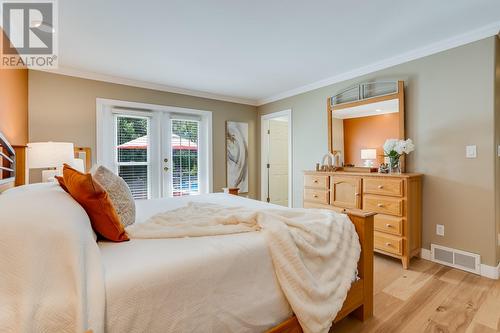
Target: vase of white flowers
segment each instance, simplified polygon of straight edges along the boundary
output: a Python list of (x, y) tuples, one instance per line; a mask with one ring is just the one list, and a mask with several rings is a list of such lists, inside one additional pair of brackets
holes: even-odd
[(400, 159), (403, 154), (408, 154), (415, 150), (415, 146), (411, 139), (404, 140), (392, 139), (387, 139), (383, 146), (385, 155), (384, 156), (389, 158), (389, 173), (401, 173), (401, 164)]

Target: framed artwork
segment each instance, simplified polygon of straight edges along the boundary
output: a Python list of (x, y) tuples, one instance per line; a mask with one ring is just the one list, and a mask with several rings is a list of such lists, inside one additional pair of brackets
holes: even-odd
[(248, 123), (240, 122), (226, 121), (226, 167), (227, 187), (232, 188), (239, 188), (241, 193), (248, 193)]

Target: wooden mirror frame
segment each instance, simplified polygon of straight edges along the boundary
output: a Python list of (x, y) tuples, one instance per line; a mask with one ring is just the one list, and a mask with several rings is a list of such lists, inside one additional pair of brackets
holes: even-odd
[[(331, 97), (327, 98), (327, 111), (328, 133), (328, 151), (333, 154), (334, 153), (333, 146), (333, 132), (332, 123), (333, 119), (332, 112), (343, 109), (385, 101), (389, 100), (398, 99), (399, 117), (399, 139), (405, 139), (405, 110), (404, 87), (404, 81), (400, 80), (397, 83), (397, 92), (389, 94), (363, 99), (356, 101), (343, 103), (333, 106), (331, 104)], [(405, 166), (406, 162), (405, 155), (403, 155), (401, 161), (401, 171), (405, 173)]]

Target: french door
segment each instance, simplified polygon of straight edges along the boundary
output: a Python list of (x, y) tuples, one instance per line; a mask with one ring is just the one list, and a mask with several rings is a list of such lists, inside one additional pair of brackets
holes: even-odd
[(100, 119), (102, 132), (98, 139), (98, 162), (106, 166), (117, 173), (128, 184), (135, 199), (146, 199), (164, 197), (195, 195), (202, 193), (208, 193), (210, 188), (209, 176), (210, 162), (209, 153), (211, 141), (209, 122), (202, 115), (160, 111), (145, 111), (129, 110), (122, 108), (111, 108), (109, 114), (105, 115)]
[(200, 157), (199, 141), (200, 135), (200, 119), (182, 117), (174, 115), (165, 119), (162, 131), (165, 131), (164, 145), (163, 174), (163, 196), (180, 196), (200, 194), (200, 163), (199, 165)]

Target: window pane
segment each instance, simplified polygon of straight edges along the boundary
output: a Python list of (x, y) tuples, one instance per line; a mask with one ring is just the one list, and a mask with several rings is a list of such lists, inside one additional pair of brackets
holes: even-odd
[(135, 117), (117, 116), (117, 154), (118, 162), (147, 162), (148, 160), (149, 133), (148, 132), (148, 119), (144, 117), (139, 118)]
[(171, 120), (171, 131), (172, 135), (171, 139), (172, 161), (172, 196), (179, 196), (199, 194), (198, 173), (198, 154), (199, 122), (191, 120), (176, 120)]
[(134, 199), (148, 199), (148, 165), (122, 165), (118, 167), (119, 172), (118, 173), (120, 177), (122, 177), (128, 185), (133, 195)]

